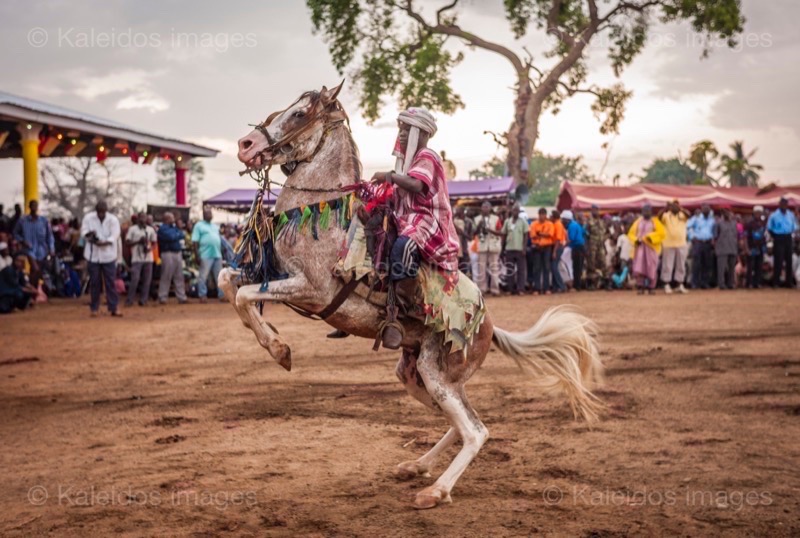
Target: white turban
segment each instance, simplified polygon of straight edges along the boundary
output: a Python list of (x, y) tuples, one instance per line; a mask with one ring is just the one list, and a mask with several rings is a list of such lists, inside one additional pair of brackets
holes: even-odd
[(400, 149), (399, 142), (395, 144), (395, 149), (393, 153), (396, 157), (395, 173), (400, 174), (406, 174), (410, 168), (418, 148), (419, 138), (419, 130), (421, 129), (427, 132), (432, 137), (436, 134), (437, 130), (436, 120), (430, 112), (426, 109), (418, 107), (411, 107), (399, 114), (398, 121), (405, 123), (411, 126), (405, 153)]

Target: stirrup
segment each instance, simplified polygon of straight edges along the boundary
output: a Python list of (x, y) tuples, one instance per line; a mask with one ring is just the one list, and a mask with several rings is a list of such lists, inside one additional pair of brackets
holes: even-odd
[[(393, 350), (397, 350), (401, 347), (402, 341), (405, 337), (405, 331), (402, 324), (395, 320), (384, 320), (379, 327), (373, 347), (373, 351), (378, 351), (381, 345), (385, 348)], [(397, 341), (396, 345), (391, 337), (395, 333), (399, 333), (400, 337), (394, 339)], [(387, 342), (387, 336), (389, 337)], [(387, 335), (387, 330), (389, 331)]]

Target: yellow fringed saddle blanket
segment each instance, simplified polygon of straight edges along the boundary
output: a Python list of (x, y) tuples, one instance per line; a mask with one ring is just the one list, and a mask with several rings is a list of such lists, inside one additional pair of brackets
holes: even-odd
[[(417, 310), (412, 315), (421, 319), (437, 333), (443, 333), (445, 345), (450, 343), (450, 353), (461, 351), (465, 353), (468, 346), (479, 329), (485, 316), (486, 310), (482, 295), (476, 284), (462, 273), (456, 274), (442, 272), (438, 267), (422, 262), (417, 280), (419, 286)], [(367, 246), (367, 240), (363, 224), (357, 219), (352, 219), (335, 273), (347, 280), (354, 278), (358, 280), (368, 275), (378, 279)]]

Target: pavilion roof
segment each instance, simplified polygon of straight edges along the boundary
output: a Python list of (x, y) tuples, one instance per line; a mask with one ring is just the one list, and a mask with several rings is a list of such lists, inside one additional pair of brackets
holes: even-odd
[[(131, 149), (138, 147), (150, 147), (150, 151), (172, 155), (182, 155), (190, 157), (215, 157), (220, 151), (186, 141), (154, 134), (119, 122), (90, 114), (0, 91), (0, 134), (8, 132), (4, 141), (0, 147), (0, 158), (17, 158), (21, 156), (20, 138), (15, 126), (21, 122), (41, 123), (47, 128), (46, 133), (59, 134), (71, 137), (71, 133), (76, 133), (79, 139), (88, 143), (98, 137), (102, 138), (106, 146), (111, 149), (109, 156), (123, 156), (121, 149), (126, 142)], [(63, 156), (67, 145), (62, 143), (63, 147), (46, 156)]]

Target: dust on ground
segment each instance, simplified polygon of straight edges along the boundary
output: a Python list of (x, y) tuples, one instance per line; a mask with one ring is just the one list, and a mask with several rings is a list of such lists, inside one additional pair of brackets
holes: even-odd
[[(422, 512), (411, 509), (414, 492), (432, 483), (435, 477), (400, 483), (391, 476), (394, 464), (420, 456), (447, 430), (446, 422), (406, 395), (394, 376), (396, 352), (372, 352), (364, 339), (326, 340), (327, 326), (300, 317), (281, 306), (268, 305), (266, 315), (293, 347), (293, 372), (285, 372), (264, 351), (226, 303), (157, 306), (125, 310), (125, 318), (88, 318), (88, 307), (80, 301), (60, 301), (0, 319), (0, 429), (1, 449), (0, 534), (9, 536), (487, 536), (567, 535), (571, 536), (680, 535), (799, 535), (800, 531), (800, 304), (795, 292), (764, 290), (649, 297), (600, 292), (548, 297), (512, 297), (487, 299), (497, 325), (514, 331), (529, 327), (548, 306), (570, 301), (600, 325), (607, 380), (598, 393), (609, 407), (604, 421), (591, 428), (572, 419), (566, 399), (541, 393), (508, 359), (494, 349), (467, 388), (492, 437), (453, 490), (453, 504)], [(454, 447), (434, 470), (439, 474), (458, 449)]]

